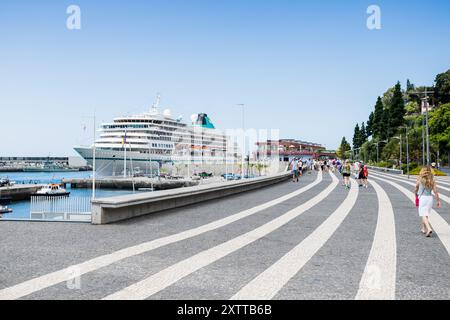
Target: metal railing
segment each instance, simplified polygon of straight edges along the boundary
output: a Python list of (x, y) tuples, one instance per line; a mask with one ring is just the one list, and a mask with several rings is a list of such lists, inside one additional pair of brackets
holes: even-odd
[(403, 174), (403, 170), (397, 169), (387, 168), (383, 167), (367, 166), (368, 168), (369, 169), (384, 172), (389, 172), (395, 174)]
[(78, 197), (56, 196), (32, 196), (30, 206), (30, 219), (52, 220), (75, 221), (84, 221), (88, 222), (91, 221), (91, 197)]

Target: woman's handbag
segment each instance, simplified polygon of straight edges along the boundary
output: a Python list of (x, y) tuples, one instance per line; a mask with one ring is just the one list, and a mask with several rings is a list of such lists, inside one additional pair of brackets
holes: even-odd
[[(417, 193), (415, 196), (416, 196), (415, 201), (416, 207), (419, 207), (419, 203), (420, 195), (419, 197)], [(422, 196), (424, 192), (423, 190), (421, 196)]]

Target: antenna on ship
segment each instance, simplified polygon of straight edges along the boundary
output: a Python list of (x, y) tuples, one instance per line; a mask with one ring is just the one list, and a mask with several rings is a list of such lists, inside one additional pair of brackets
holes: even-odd
[(153, 114), (158, 114), (158, 110), (161, 98), (160, 92), (159, 94), (158, 92), (155, 103), (152, 105), (151, 112)]

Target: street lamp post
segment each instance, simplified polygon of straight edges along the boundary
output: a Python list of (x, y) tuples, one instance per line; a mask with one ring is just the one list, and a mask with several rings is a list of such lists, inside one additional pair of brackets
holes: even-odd
[(402, 136), (401, 134), (398, 136), (392, 138), (397, 139), (399, 139), (400, 152), (399, 155), (399, 165), (401, 169), (402, 161)]
[[(359, 150), (362, 148), (360, 147), (358, 148), (354, 148), (352, 151), (352, 160), (355, 160), (356, 156), (356, 153), (358, 156), (356, 160), (360, 160), (360, 152)], [(355, 152), (357, 149), (358, 151), (357, 153)]]
[(93, 140), (94, 138), (93, 145), (93, 171), (92, 190), (92, 199), (94, 200), (96, 196), (96, 117), (94, 112), (93, 121), (93, 127), (94, 125), (93, 132)]
[(241, 107), (242, 113), (242, 135), (243, 133), (242, 142), (242, 147), (241, 164), (241, 179), (244, 179), (244, 163), (245, 145), (245, 117), (244, 110), (245, 104), (237, 104), (237, 106)]
[(379, 161), (379, 144), (381, 143), (385, 143), (389, 142), (386, 140), (382, 140), (384, 141), (378, 141), (377, 144), (377, 164)]
[(409, 134), (408, 130), (408, 126), (403, 126), (399, 128), (403, 128), (405, 129), (406, 143), (406, 153), (407, 169), (407, 173), (408, 179), (410, 178), (410, 174), (409, 167), (410, 163), (409, 152), (409, 141), (408, 134)]
[[(428, 94), (432, 94), (435, 92), (431, 91), (427, 91), (427, 89), (424, 90), (426, 91), (420, 92), (413, 92), (417, 94), (422, 94), (425, 96), (421, 99), (422, 101), (421, 109), (422, 127), (422, 157), (423, 165), (425, 165), (425, 151), (426, 153), (426, 162), (429, 167), (430, 163), (430, 151), (429, 132), (428, 117), (429, 105), (428, 101), (429, 97)], [(425, 120), (424, 118), (424, 114), (425, 113)], [(425, 137), (425, 133), (426, 135), (426, 140)], [(425, 112), (424, 112), (424, 108), (425, 108)]]
[(428, 101), (428, 97), (427, 95), (424, 99), (424, 102), (426, 110), (425, 114), (426, 122), (426, 144), (427, 162), (427, 166), (430, 166), (430, 146), (429, 135), (429, 131), (428, 112), (429, 106)]
[(96, 195), (96, 117), (95, 112), (94, 112), (93, 116), (87, 116), (84, 118), (91, 118), (93, 122), (93, 133), (92, 131), (93, 136), (92, 155), (92, 199), (95, 199)]
[(422, 112), (421, 116), (422, 124), (422, 165), (425, 166), (425, 132), (424, 128), (425, 126), (424, 120), (424, 116)]

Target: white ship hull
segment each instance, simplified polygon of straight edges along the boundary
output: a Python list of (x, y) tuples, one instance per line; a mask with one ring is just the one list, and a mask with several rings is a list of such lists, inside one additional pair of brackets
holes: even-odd
[[(95, 142), (96, 151), (95, 160), (96, 171), (103, 175), (131, 175), (136, 172), (143, 173), (151, 173), (162, 165), (167, 163), (186, 164), (221, 164), (237, 162), (238, 158), (236, 143), (231, 141), (227, 136), (215, 129), (208, 116), (204, 113), (191, 115), (192, 122), (191, 126), (181, 122), (181, 118), (173, 119), (169, 110), (165, 110), (163, 114), (158, 113), (159, 95), (157, 101), (150, 112), (138, 115), (115, 118), (113, 122), (100, 124), (100, 136)], [(76, 147), (75, 150), (86, 160), (88, 164), (93, 165), (93, 146), (89, 147)]]
[[(148, 154), (143, 154), (139, 152), (130, 152), (128, 149), (127, 152), (104, 149), (96, 149), (95, 159), (96, 173), (105, 176), (123, 176), (126, 168), (126, 175), (130, 176), (137, 172), (141, 173), (148, 174), (157, 172), (161, 165), (166, 164), (213, 164), (236, 163), (237, 159), (233, 158), (226, 161), (224, 158), (212, 157), (192, 157), (153, 155), (150, 158)], [(74, 147), (75, 151), (83, 158), (86, 160), (89, 165), (93, 166), (93, 148), (87, 147)]]

